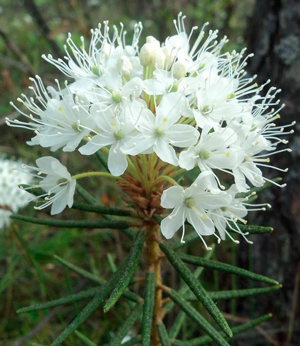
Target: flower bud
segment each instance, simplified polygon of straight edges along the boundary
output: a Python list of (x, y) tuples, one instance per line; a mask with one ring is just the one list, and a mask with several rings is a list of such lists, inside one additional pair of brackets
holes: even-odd
[(159, 48), (160, 49), (156, 49), (154, 53), (153, 53), (151, 58), (151, 62), (156, 68), (160, 69), (164, 68), (165, 61), (166, 57), (162, 50)]
[(126, 78), (130, 78), (130, 76), (132, 69), (132, 65), (128, 57), (124, 55), (122, 56), (121, 56), (117, 63), (117, 69), (121, 72), (122, 76)]
[(177, 79), (179, 79), (185, 75), (187, 71), (187, 66), (186, 62), (182, 60), (183, 61), (177, 61), (174, 63), (173, 70), (173, 76)]
[(160, 43), (157, 39), (152, 36), (147, 36), (146, 41), (146, 43), (150, 43), (151, 44), (157, 48), (161, 47), (160, 46)]
[(139, 57), (141, 65), (144, 67), (148, 66), (151, 62), (151, 54), (152, 56), (153, 47), (151, 43), (147, 43), (143, 45), (140, 51)]

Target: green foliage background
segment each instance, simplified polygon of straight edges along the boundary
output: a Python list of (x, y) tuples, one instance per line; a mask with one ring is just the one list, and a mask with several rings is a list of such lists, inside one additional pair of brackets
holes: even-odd
[[(28, 148), (25, 143), (30, 137), (32, 133), (7, 127), (4, 120), (5, 116), (17, 116), (8, 101), (15, 100), (21, 92), (28, 93), (27, 87), (31, 84), (28, 77), (38, 74), (43, 77), (45, 84), (52, 85), (54, 78), (61, 78), (58, 71), (41, 59), (41, 55), (50, 53), (54, 56), (63, 55), (63, 46), (70, 31), (75, 41), (81, 36), (90, 37), (90, 29), (105, 19), (116, 25), (121, 21), (128, 30), (129, 41), (134, 23), (142, 20), (144, 28), (141, 43), (149, 34), (161, 40), (174, 33), (172, 21), (181, 10), (187, 16), (186, 23), (187, 30), (195, 25), (202, 26), (207, 20), (211, 23), (210, 28), (220, 30), (220, 37), (226, 34), (230, 39), (227, 50), (244, 48), (244, 34), (253, 6), (253, 1), (221, 0), (186, 1), (182, 0), (172, 1), (142, 1), (134, 0), (126, 1), (69, 0), (65, 1), (43, 0), (36, 0), (35, 4), (43, 18), (43, 23), (48, 26), (49, 32), (45, 34), (30, 9), (32, 1), (3, 0), (0, 5), (0, 132), (0, 153), (9, 157), (22, 158), (32, 163), (42, 155), (49, 155), (49, 151), (44, 151), (40, 148)], [(76, 274), (66, 270), (53, 258), (55, 254), (76, 265), (104, 278), (114, 270), (114, 265), (121, 263), (128, 253), (127, 238), (118, 231), (96, 230), (61, 229), (15, 222), (15, 229), (22, 234), (21, 240), (12, 230), (4, 230), (0, 235), (0, 344), (6, 346), (37, 345), (49, 345), (59, 333), (73, 318), (83, 305), (82, 301), (65, 307), (19, 315), (16, 310), (42, 301), (51, 300), (76, 291), (91, 288), (90, 283)], [(108, 334), (107, 330), (116, 330), (130, 307), (117, 304), (114, 309), (105, 314), (99, 309), (79, 330), (85, 335), (103, 345), (111, 340), (113, 333)], [(205, 288), (209, 291), (251, 287), (247, 279), (236, 279), (224, 274), (220, 274), (204, 271)], [(107, 206), (123, 205), (118, 192), (113, 184), (99, 185), (99, 181), (92, 180), (85, 187), (90, 191), (96, 192), (96, 198)], [(233, 315), (251, 318), (255, 316), (255, 304), (259, 304), (259, 300), (248, 299), (237, 302), (220, 301), (217, 306)], [(97, 163), (89, 161), (76, 153), (70, 155), (56, 153), (65, 164), (72, 168), (72, 173), (82, 170), (84, 166), (96, 169)], [(236, 263), (236, 245), (225, 241), (214, 254), (214, 258), (229, 263)], [(268, 345), (266, 338), (252, 331), (244, 337), (231, 342), (237, 345)], [(184, 323), (181, 334), (182, 340), (201, 335), (195, 323)], [(171, 266), (165, 266), (163, 273), (163, 277), (169, 277), (170, 285), (177, 289), (181, 283)], [(68, 210), (59, 219), (84, 219), (87, 213)], [(198, 242), (188, 246), (188, 253), (203, 257), (205, 252)], [(82, 341), (75, 333), (63, 343), (67, 346), (82, 346)], [(25, 208), (23, 213), (30, 216), (36, 215), (31, 205)], [(251, 269), (251, 249), (243, 266)], [(39, 213), (40, 218), (49, 218), (48, 209)], [(274, 299), (281, 299), (280, 292), (274, 292)], [(172, 324), (172, 318), (168, 318), (167, 324)], [(250, 307), (252, 316), (247, 316)]]

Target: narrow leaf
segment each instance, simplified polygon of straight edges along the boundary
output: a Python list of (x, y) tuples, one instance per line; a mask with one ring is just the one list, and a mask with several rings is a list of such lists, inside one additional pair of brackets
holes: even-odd
[(22, 236), (21, 233), (16, 231), (14, 227), (13, 226), (13, 231), (19, 241), (27, 256), (30, 262), (33, 266), (36, 272), (39, 282), (41, 290), (41, 294), (44, 298), (46, 296), (46, 292), (45, 275), (43, 271), (40, 268), (34, 257), (33, 257), (29, 248), (25, 240)]
[(26, 307), (22, 308), (18, 310), (17, 311), (18, 314), (28, 312), (40, 310), (43, 310), (55, 307), (62, 305), (68, 304), (85, 299), (94, 297), (95, 295), (98, 291), (99, 287), (95, 287), (97, 288), (92, 288), (87, 290), (83, 290), (83, 291), (54, 300), (48, 302), (36, 304)]
[[(20, 261), (21, 257), (19, 254), (12, 259), (6, 272), (5, 271), (5, 275), (0, 279), (0, 293), (1, 293), (6, 290), (6, 289), (12, 282), (17, 276), (17, 275), (14, 275), (13, 272), (16, 267)], [(17, 274), (20, 275), (19, 273)]]
[(97, 346), (96, 344), (84, 335), (78, 331), (77, 330), (74, 332), (77, 337), (85, 344), (83, 345), (90, 346)]
[(224, 263), (211, 260), (204, 259), (196, 256), (194, 256), (183, 254), (178, 254), (182, 261), (192, 264), (197, 265), (215, 270), (226, 272), (232, 274), (238, 275), (244, 277), (254, 280), (274, 285), (278, 285), (279, 283), (275, 280), (240, 268)]
[[(251, 188), (248, 192), (242, 193), (238, 193), (236, 196), (236, 198), (244, 198), (250, 195), (254, 192), (257, 194), (274, 186), (274, 184), (270, 182), (266, 182), (260, 187), (255, 187)], [(282, 179), (281, 177), (277, 177), (277, 178), (272, 179), (272, 181), (279, 183), (283, 180)]]
[(124, 324), (119, 328), (116, 334), (113, 339), (109, 344), (109, 346), (120, 346), (122, 341), (124, 338), (128, 333), (138, 318), (141, 312), (142, 308), (142, 304), (140, 303), (141, 304), (136, 304), (135, 308), (131, 311), (130, 315), (126, 317)]
[(176, 340), (172, 338), (171, 339), (171, 345), (174, 346), (192, 346), (188, 341), (184, 341)]
[(115, 288), (111, 294), (104, 308), (104, 313), (110, 310), (121, 296), (127, 287), (137, 267), (139, 260), (143, 247), (146, 233), (143, 231), (139, 231), (136, 235), (135, 239), (132, 245), (130, 253), (126, 260), (126, 264), (123, 273), (120, 278)]
[[(179, 293), (183, 295), (184, 295), (190, 290), (188, 285), (184, 282), (183, 283), (178, 292)], [(212, 250), (210, 251), (206, 251), (205, 255), (204, 256), (205, 259), (210, 259), (213, 254), (215, 249), (215, 245), (213, 243), (212, 245)], [(205, 268), (201, 267), (195, 270), (193, 274), (196, 278), (199, 278)], [(164, 308), (167, 312), (170, 312), (171, 310), (175, 305), (173, 302), (170, 302), (166, 304)]]
[(182, 325), (186, 318), (186, 316), (185, 312), (181, 311), (180, 311), (173, 324), (169, 334), (170, 334), (170, 338), (176, 338), (179, 333), (180, 329), (181, 329)]
[(170, 339), (165, 326), (163, 323), (159, 323), (156, 325), (158, 333), (161, 343), (162, 346), (171, 346), (171, 344)]
[(71, 263), (56, 255), (54, 255), (54, 258), (64, 266), (69, 269), (86, 278), (101, 285), (105, 284), (106, 282), (107, 281), (103, 279), (83, 269), (78, 267)]
[(99, 149), (95, 154), (97, 158), (106, 171), (109, 172), (109, 171), (106, 160), (105, 159), (103, 156), (103, 155)]
[(170, 289), (165, 291), (166, 295), (170, 297), (188, 316), (202, 328), (204, 332), (205, 332), (220, 346), (230, 346), (227, 342), (223, 337), (197, 310), (189, 303), (182, 298), (176, 291)]
[(144, 300), (143, 312), (142, 329), (142, 341), (141, 345), (144, 346), (149, 346), (150, 344), (152, 324), (153, 313), (155, 298), (156, 280), (156, 276), (154, 272), (149, 272), (146, 277), (145, 289)]
[(92, 300), (89, 303), (75, 318), (67, 327), (58, 337), (51, 345), (52, 346), (56, 346), (61, 345), (62, 342), (81, 325), (95, 310), (97, 308), (102, 304), (110, 292), (105, 286), (103, 286), (99, 288), (96, 294)]
[(200, 283), (187, 266), (186, 266), (175, 252), (163, 243), (159, 244), (166, 256), (185, 282), (190, 288), (197, 298), (211, 315), (224, 332), (229, 336), (233, 336), (232, 335), (231, 331), (226, 321), (221, 312), (217, 307), (213, 301), (209, 296), (206, 291)]
[[(83, 269), (78, 267), (67, 261), (56, 255), (53, 256), (63, 265), (73, 271), (84, 277), (101, 285), (105, 284), (107, 281)], [(135, 293), (128, 290), (123, 294), (125, 298), (134, 302), (139, 302), (141, 299), (138, 294)], [(124, 263), (121, 265), (124, 266)]]
[(122, 343), (122, 346), (131, 346), (140, 345), (141, 340), (140, 336), (138, 337), (132, 337), (131, 339), (124, 343)]
[[(268, 320), (272, 317), (272, 314), (268, 314), (260, 317), (244, 324), (232, 328), (233, 336), (237, 335), (254, 328), (258, 325)], [(201, 336), (203, 337), (196, 338), (188, 341), (190, 346), (204, 346), (210, 344), (213, 340), (211, 337), (207, 336)], [(222, 335), (228, 339), (228, 338), (223, 332)], [(173, 344), (176, 345), (176, 343)]]
[[(217, 300), (224, 300), (237, 298), (246, 297), (262, 294), (270, 293), (270, 292), (278, 290), (282, 288), (282, 285), (275, 285), (273, 286), (261, 288), (248, 289), (232, 290), (224, 291), (208, 292), (209, 295), (212, 299)], [(190, 296), (184, 298), (190, 301), (197, 301), (197, 300), (194, 296), (190, 295)]]
[(75, 209), (91, 212), (102, 214), (112, 215), (121, 216), (131, 216), (135, 213), (131, 210), (122, 209), (118, 208), (110, 208), (102, 206), (95, 204), (88, 204), (80, 202), (75, 201), (73, 204), (72, 208)]
[(90, 195), (88, 191), (83, 188), (77, 181), (76, 184), (76, 190), (81, 196), (85, 201), (91, 204), (97, 204), (97, 200), (91, 195)]
[(111, 277), (106, 284), (98, 288), (98, 290), (94, 297), (88, 304), (75, 318), (50, 346), (58, 346), (84, 322), (104, 301), (109, 295), (112, 291), (119, 280), (123, 273), (124, 265), (121, 265), (115, 273)]
[(120, 229), (124, 229), (130, 227), (129, 223), (125, 221), (118, 221), (96, 220), (64, 220), (44, 219), (18, 214), (11, 215), (11, 219), (21, 220), (27, 222), (37, 224), (48, 225), (57, 227), (74, 228), (105, 228)]
[(201, 239), (197, 233), (198, 232), (192, 232), (192, 233), (185, 237), (184, 239), (184, 243), (181, 242), (177, 240), (176, 242), (175, 240), (171, 246), (173, 250), (178, 250), (178, 249), (188, 245), (189, 244), (198, 240), (202, 240)]
[[(252, 225), (247, 225), (241, 224), (239, 223), (238, 225), (241, 231), (245, 232), (243, 233), (258, 234), (265, 234), (272, 233), (274, 229), (272, 227), (268, 227)], [(230, 222), (230, 225), (234, 228), (236, 229), (236, 226), (233, 224), (235, 223)], [(228, 228), (229, 231), (232, 231), (232, 229)]]

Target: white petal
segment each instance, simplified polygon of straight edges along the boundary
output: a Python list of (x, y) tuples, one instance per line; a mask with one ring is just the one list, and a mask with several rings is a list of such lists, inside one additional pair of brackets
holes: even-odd
[(193, 196), (194, 199), (197, 207), (205, 209), (213, 209), (220, 208), (226, 206), (227, 206), (231, 203), (232, 197), (231, 195), (226, 193), (227, 192), (221, 192), (217, 194), (213, 194), (209, 192), (205, 192), (207, 193), (200, 194)]
[(144, 81), (144, 88), (145, 92), (149, 95), (162, 95), (166, 93), (166, 85), (162, 83), (162, 82), (155, 79), (149, 79)]
[(160, 125), (163, 120), (163, 119), (167, 119), (166, 127), (167, 126), (168, 127), (172, 125), (178, 121), (181, 115), (182, 103), (183, 103), (182, 99), (182, 95), (177, 93), (171, 93), (163, 96), (162, 100), (156, 110), (156, 125)]
[(178, 229), (182, 226), (185, 221), (186, 217), (185, 216), (185, 208), (182, 204), (174, 209), (172, 213), (161, 222), (161, 231), (164, 236), (168, 239), (172, 238)]
[(164, 208), (175, 208), (176, 205), (183, 203), (184, 197), (184, 189), (180, 186), (175, 186), (168, 188), (169, 189), (163, 191), (163, 193), (161, 197), (161, 206)]
[(110, 145), (116, 141), (112, 134), (101, 134), (94, 136), (88, 143), (80, 148), (79, 147), (79, 152), (84, 155), (91, 155), (93, 154), (100, 149), (105, 146)]
[(111, 174), (115, 176), (119, 176), (123, 174), (126, 169), (128, 165), (126, 158), (126, 155), (121, 152), (119, 148), (120, 144), (119, 143), (115, 143), (110, 149), (108, 157), (108, 167), (110, 171)]
[(194, 145), (197, 141), (199, 137), (199, 132), (193, 127), (189, 125), (179, 124), (175, 124), (170, 127), (166, 133), (166, 136), (173, 145), (178, 147), (185, 148), (189, 146)]
[(179, 165), (178, 164), (178, 158), (177, 158), (175, 150), (166, 142), (162, 139), (158, 139), (156, 143), (153, 148), (159, 158), (163, 161), (171, 164), (175, 166)]
[(179, 166), (187, 170), (190, 170), (194, 168), (197, 162), (196, 155), (195, 147), (191, 146), (188, 150), (184, 151), (181, 152), (179, 156)]
[(187, 219), (188, 221), (194, 228), (199, 235), (210, 235), (214, 233), (215, 231), (214, 225), (212, 221), (209, 217), (206, 216), (204, 212), (199, 210), (200, 211), (196, 212), (191, 209), (190, 208), (187, 212)]
[[(144, 152), (150, 150), (155, 142), (155, 138), (153, 137), (146, 137), (140, 134), (132, 138), (121, 147), (121, 151), (125, 154), (133, 155), (134, 156)], [(153, 151), (154, 150), (150, 151), (153, 152)]]

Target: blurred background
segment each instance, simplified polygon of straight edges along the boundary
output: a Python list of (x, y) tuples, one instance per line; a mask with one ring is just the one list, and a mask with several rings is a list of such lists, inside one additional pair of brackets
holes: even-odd
[[(22, 159), (31, 164), (41, 155), (49, 155), (48, 151), (26, 145), (32, 134), (27, 131), (6, 126), (5, 117), (15, 118), (19, 114), (8, 104), (22, 93), (29, 94), (28, 88), (31, 84), (28, 78), (37, 74), (42, 77), (46, 85), (53, 85), (54, 78), (62, 78), (59, 71), (42, 59), (40, 55), (50, 53), (56, 58), (64, 56), (64, 43), (70, 31), (75, 41), (81, 36), (89, 38), (91, 29), (104, 20), (109, 20), (111, 25), (123, 23), (127, 30), (129, 43), (134, 24), (140, 20), (144, 27), (140, 43), (144, 42), (146, 36), (151, 35), (162, 41), (168, 36), (175, 33), (172, 20), (182, 11), (187, 17), (186, 22), (187, 33), (193, 25), (201, 26), (208, 21), (211, 29), (219, 29), (221, 38), (226, 34), (230, 39), (226, 50), (239, 50), (246, 46), (255, 56), (249, 62), (249, 74), (258, 74), (258, 83), (262, 83), (271, 78), (273, 85), (281, 89), (280, 99), (286, 106), (281, 113), (281, 125), (300, 119), (300, 2), (296, 0), (195, 0), (153, 1), (135, 0), (124, 1), (74, 0), (57, 1), (53, 0), (0, 0), (0, 154), (9, 158)], [(111, 271), (110, 260), (120, 263), (127, 249), (122, 234), (113, 231), (97, 230), (84, 231), (75, 229), (65, 230), (16, 223), (14, 228), (22, 234), (21, 240), (12, 230), (4, 230), (0, 235), (0, 345), (6, 346), (37, 345), (49, 345), (80, 308), (80, 303), (52, 310), (20, 315), (15, 314), (17, 309), (38, 302), (57, 298), (88, 287), (88, 283), (76, 275), (65, 271), (52, 257), (56, 254), (104, 278)], [(252, 247), (243, 242), (237, 247), (229, 241), (218, 246), (215, 259), (243, 267), (278, 280), (283, 286), (281, 291), (251, 299), (239, 299), (234, 305), (225, 301), (219, 303), (223, 311), (231, 315), (232, 324), (270, 312), (274, 313), (273, 319), (258, 330), (253, 330), (238, 337), (231, 343), (237, 345), (285, 345), (299, 345), (300, 335), (299, 307), (300, 253), (300, 192), (299, 170), (300, 140), (297, 124), (294, 135), (289, 137), (292, 154), (283, 153), (275, 162), (276, 167), (291, 168), (282, 178), (288, 185), (284, 190), (276, 187), (264, 193), (261, 199), (273, 205), (272, 211), (253, 215), (249, 223), (275, 227), (272, 234), (251, 236), (254, 243)], [(113, 334), (107, 334), (106, 330), (115, 330), (124, 315), (123, 307), (118, 307), (105, 315), (97, 310), (80, 330), (100, 345), (107, 343)], [(247, 280), (233, 281), (229, 276), (204, 274), (207, 289), (230, 289), (233, 284), (238, 288), (251, 287)], [(94, 191), (101, 202), (108, 205), (119, 203), (118, 193), (112, 185), (99, 186), (95, 182), (85, 187)], [(67, 154), (55, 153), (65, 164), (72, 163), (73, 172), (85, 165), (97, 169), (77, 153)], [(201, 332), (191, 322), (184, 326), (180, 335), (181, 340), (199, 336)], [(80, 346), (81, 341), (72, 335), (63, 345)], [(189, 247), (189, 252), (202, 256), (205, 252), (196, 244)], [(84, 218), (84, 214), (68, 212), (62, 218)], [(30, 215), (34, 215), (32, 204), (23, 211)], [(164, 270), (164, 275), (175, 275), (169, 267)], [(279, 176), (273, 170), (266, 174), (272, 178)], [(48, 211), (39, 212), (39, 217), (48, 217)], [(174, 276), (174, 286), (179, 284)]]

